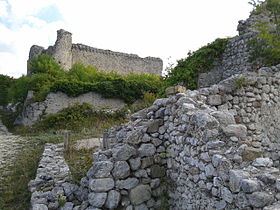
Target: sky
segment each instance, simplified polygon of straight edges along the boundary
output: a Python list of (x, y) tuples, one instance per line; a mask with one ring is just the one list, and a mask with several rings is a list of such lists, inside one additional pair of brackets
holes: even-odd
[(164, 62), (164, 68), (180, 59), (185, 58), (190, 50), (193, 51), (218, 38), (237, 36), (236, 28), (239, 20), (247, 19), (252, 8), (248, 3), (249, 0), (129, 0), (16, 0), (0, 0), (0, 74), (10, 75), (16, 78), (26, 74), (26, 63), (29, 54), (29, 50), (32, 45), (38, 45), (46, 48), (55, 43), (57, 30), (64, 29), (72, 33), (73, 43), (80, 43), (102, 49), (108, 49), (114, 51), (137, 54), (141, 57), (160, 57)]

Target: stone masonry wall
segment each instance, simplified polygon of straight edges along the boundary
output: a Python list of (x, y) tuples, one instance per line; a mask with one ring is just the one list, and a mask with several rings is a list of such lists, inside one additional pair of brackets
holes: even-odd
[(161, 76), (161, 72), (163, 64), (161, 59), (151, 57), (141, 58), (137, 55), (115, 52), (108, 50), (103, 50), (86, 46), (81, 44), (74, 44), (72, 47), (72, 64), (77, 63), (77, 62), (82, 63), (86, 65), (94, 66), (103, 71), (108, 72), (114, 71), (121, 74), (137, 73), (138, 74), (145, 73), (159, 75)]
[(63, 109), (76, 104), (77, 103), (87, 103), (91, 105), (97, 109), (101, 109), (105, 111), (108, 110), (115, 110), (123, 108), (126, 105), (125, 102), (119, 99), (104, 98), (99, 94), (92, 92), (87, 93), (81, 95), (77, 97), (69, 97), (65, 94), (61, 92), (53, 93), (49, 93), (44, 101), (32, 103), (28, 103), (28, 100), (34, 96), (30, 90), (24, 106), (24, 109), (20, 115), (16, 118), (15, 124), (29, 126), (33, 125), (36, 121), (40, 120), (43, 115), (51, 114), (56, 113)]
[(280, 66), (268, 68), (264, 67), (255, 72), (248, 72), (233, 76), (211, 87), (174, 95), (166, 98), (156, 100), (153, 105), (132, 115), (130, 122), (113, 128), (108, 132), (109, 149), (94, 154), (92, 167), (81, 181), (80, 192), (88, 193), (82, 200), (79, 209), (113, 209), (138, 210), (169, 209), (174, 210), (205, 209), (209, 210), (216, 209), (261, 209), (268, 210), (280, 208), (279, 133), (279, 122)]
[(74, 64), (78, 62), (85, 64), (83, 65), (95, 66), (101, 71), (109, 72), (114, 71), (120, 74), (126, 74), (133, 73), (140, 74), (142, 73), (160, 75), (161, 77), (163, 65), (162, 59), (158, 58), (150, 57), (142, 58), (136, 55), (110, 51), (111, 50), (104, 50), (95, 48), (80, 44), (72, 44), (72, 34), (62, 29), (57, 31), (57, 39), (55, 45), (51, 46), (47, 49), (36, 45), (34, 45), (30, 48), (29, 57), (29, 62), (35, 56), (41, 54), (46, 54), (53, 57), (65, 70), (69, 70), (72, 66)]

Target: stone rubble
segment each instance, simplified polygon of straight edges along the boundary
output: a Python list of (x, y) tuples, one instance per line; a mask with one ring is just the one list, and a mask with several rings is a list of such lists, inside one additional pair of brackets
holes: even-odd
[(19, 136), (13, 135), (12, 134), (8, 132), (7, 128), (5, 127), (0, 118), (0, 181), (9, 175), (10, 171), (9, 166), (11, 166), (16, 157), (16, 155), (24, 146), (27, 142), (24, 138)]

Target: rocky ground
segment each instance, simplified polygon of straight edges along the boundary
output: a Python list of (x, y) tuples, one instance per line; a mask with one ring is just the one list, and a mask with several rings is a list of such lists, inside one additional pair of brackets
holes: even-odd
[(12, 135), (14, 134), (9, 133), (6, 127), (5, 127), (0, 118), (0, 181), (9, 174), (9, 166), (11, 166), (12, 165), (17, 153), (21, 149), (22, 149), (26, 142), (26, 141), (23, 137)]

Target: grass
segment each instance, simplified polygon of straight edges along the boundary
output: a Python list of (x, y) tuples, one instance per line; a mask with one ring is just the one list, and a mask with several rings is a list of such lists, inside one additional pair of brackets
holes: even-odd
[(8, 167), (10, 173), (3, 177), (3, 181), (0, 181), (0, 210), (19, 209), (23, 210), (25, 209), (29, 209), (30, 199), (31, 194), (28, 190), (27, 184), (30, 180), (35, 178), (38, 163), (44, 147), (44, 144), (48, 142), (56, 143), (62, 140), (56, 134), (46, 134), (42, 135), (37, 135), (26, 137), (27, 142), (23, 149), (18, 153), (13, 165)]
[[(13, 165), (8, 167), (10, 173), (5, 176), (3, 181), (0, 180), (0, 209), (3, 210), (18, 209), (22, 210), (29, 209), (31, 193), (28, 190), (28, 182), (35, 178), (37, 168), (45, 143), (58, 143), (63, 141), (62, 139), (61, 130), (51, 129), (44, 130), (24, 127), (13, 128), (11, 123), (13, 119), (9, 119), (12, 113), (5, 113), (1, 112), (3, 122), (8, 124), (10, 129), (9, 130), (26, 138), (27, 143), (24, 145), (23, 149), (18, 152)], [(78, 139), (92, 138), (102, 136), (103, 132), (113, 126), (119, 124), (126, 122), (126, 119), (122, 118), (118, 119), (114, 119), (98, 117), (92, 117), (76, 123), (74, 128), (71, 131), (72, 144), (75, 144)], [(88, 150), (79, 150), (81, 151), (71, 150), (70, 155), (66, 155), (65, 158), (68, 164), (72, 174), (73, 181), (78, 183), (92, 165), (92, 151)]]

